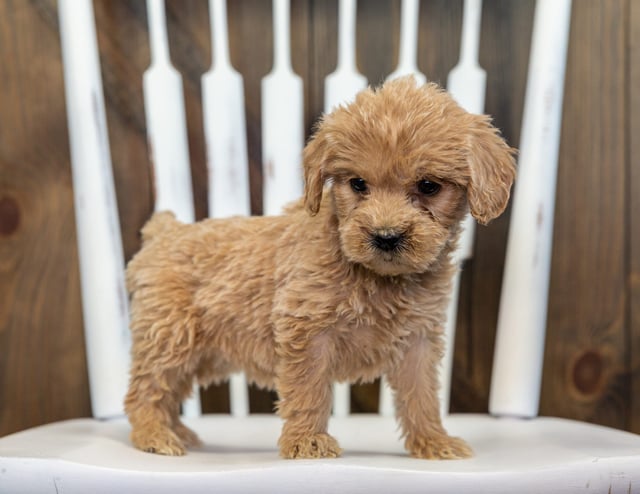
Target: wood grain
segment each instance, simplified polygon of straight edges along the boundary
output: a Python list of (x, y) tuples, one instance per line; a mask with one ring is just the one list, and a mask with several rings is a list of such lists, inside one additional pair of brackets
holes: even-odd
[(629, 52), (628, 56), (629, 70), (629, 79), (627, 89), (629, 101), (627, 107), (628, 128), (625, 134), (627, 155), (627, 166), (626, 181), (627, 185), (626, 222), (625, 226), (628, 236), (627, 248), (628, 262), (627, 275), (629, 295), (627, 324), (630, 356), (630, 376), (631, 386), (629, 410), (630, 414), (629, 429), (640, 434), (640, 138), (640, 68), (640, 2), (630, 1), (628, 6)]
[[(608, 2), (574, 2), (568, 66), (554, 236), (553, 268), (541, 410), (545, 414), (575, 418), (640, 431), (640, 143), (640, 5), (632, 0), (612, 0)], [(53, 420), (90, 415), (83, 337), (68, 145), (56, 7), (55, 0), (0, 1), (0, 317), (0, 435)], [(110, 138), (125, 253), (129, 259), (139, 247), (138, 231), (152, 210), (153, 201), (146, 142), (141, 77), (149, 62), (145, 0), (94, 0)], [(452, 410), (486, 412), (503, 262), (509, 214), (478, 230), (473, 260), (464, 266), (452, 396)], [(486, 109), (512, 146), (519, 143), (534, 1), (484, 0), (480, 63), (488, 72)], [(168, 27), (173, 64), (183, 74), (196, 213), (201, 219), (207, 212), (205, 149), (202, 127), (200, 78), (212, 62), (206, 0), (167, 0)], [(261, 213), (260, 79), (272, 69), (271, 1), (235, 0), (228, 3), (231, 62), (244, 76), (253, 213)], [(293, 65), (305, 82), (305, 124), (308, 135), (323, 106), (323, 78), (335, 69), (337, 42), (337, 0), (291, 0)], [(377, 84), (396, 67), (401, 0), (361, 0), (358, 7), (357, 64), (372, 84)], [(430, 80), (443, 82), (458, 58), (462, 0), (425, 0), (420, 3), (419, 66)], [(375, 411), (378, 390), (372, 385), (353, 388), (354, 411)], [(223, 385), (203, 392), (205, 411), (228, 411), (227, 390)], [(272, 411), (274, 394), (251, 390), (251, 411)]]
[(0, 79), (2, 87), (0, 96), (0, 237), (0, 435), (49, 421), (90, 414), (89, 399), (84, 352), (72, 197), (60, 54), (56, 27), (47, 14), (48, 7), (18, 1), (0, 2), (0, 61)]
[(142, 88), (142, 75), (149, 63), (149, 50), (144, 3), (114, 2), (95, 2), (94, 6), (102, 72), (105, 102), (112, 159), (125, 257), (127, 261), (139, 248), (138, 230), (153, 209), (153, 189), (151, 185), (151, 167), (148, 155)]
[(625, 21), (626, 1), (580, 3), (573, 13), (567, 72), (564, 110), (572, 118), (564, 120), (560, 157), (545, 365), (541, 409), (544, 414), (572, 417), (621, 428), (627, 427), (629, 418), (629, 379), (627, 337), (625, 322), (625, 191), (626, 187), (625, 138), (626, 81), (625, 42), (627, 25)]

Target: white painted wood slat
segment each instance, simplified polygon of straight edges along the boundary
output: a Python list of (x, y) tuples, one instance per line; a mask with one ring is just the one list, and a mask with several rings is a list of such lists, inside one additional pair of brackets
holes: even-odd
[(418, 49), (419, 17), (419, 12), (420, 4), (419, 0), (403, 0), (401, 8), (400, 43), (397, 68), (386, 78), (389, 80), (411, 74), (413, 75), (419, 84), (424, 84), (427, 80), (426, 76), (420, 72), (417, 61)]
[(211, 69), (202, 76), (204, 127), (207, 149), (209, 216), (221, 218), (236, 215), (250, 215), (250, 195), (243, 77), (233, 68), (230, 59), (227, 29), (227, 19), (226, 0), (209, 0), (209, 7), (213, 60)]
[(492, 414), (531, 417), (538, 415), (546, 323), (557, 171), (565, 71), (571, 9), (571, 0), (538, 0), (535, 13), (523, 119), (518, 176), (515, 187), (501, 296), (489, 406)]
[(272, 71), (262, 80), (261, 90), (262, 94), (262, 146), (263, 168), (263, 208), (265, 216), (280, 214), (284, 205), (299, 198), (303, 191), (302, 168), (301, 164), (304, 141), (304, 131), (303, 114), (304, 108), (302, 79), (294, 73), (291, 65), (290, 40), (290, 0), (273, 0), (274, 46), (274, 62)]
[(183, 90), (182, 79), (177, 70), (171, 65), (166, 28), (164, 0), (147, 0), (147, 4), (151, 49), (151, 64), (143, 76), (143, 90), (148, 142), (155, 184), (155, 211), (172, 210), (180, 221), (190, 223), (194, 221), (194, 210)]
[[(250, 216), (250, 197), (248, 159), (243, 78), (233, 67), (230, 60), (228, 38), (226, 0), (209, 0), (209, 7), (213, 60), (211, 69), (202, 76), (204, 130), (207, 150), (209, 217), (220, 218), (237, 215)], [(249, 414), (249, 401), (247, 380), (243, 373), (235, 373), (230, 378), (230, 411), (233, 416), (241, 417)]]
[[(151, 50), (151, 66), (143, 73), (143, 84), (144, 102), (150, 160), (153, 171), (155, 198), (154, 211), (171, 210), (179, 220), (186, 223), (192, 223), (195, 219), (183, 89), (181, 74), (171, 65), (166, 24), (164, 0), (146, 0)], [(182, 409), (184, 416), (197, 416), (201, 414), (201, 409), (198, 386), (194, 385), (193, 396), (183, 403)]]
[(351, 102), (359, 91), (367, 87), (367, 78), (358, 72), (356, 61), (356, 26), (357, 0), (340, 0), (338, 18), (338, 60), (336, 70), (325, 78), (325, 87), (324, 110), (326, 114), (338, 105)]
[(85, 335), (92, 408), (95, 417), (108, 418), (123, 415), (123, 401), (128, 382), (130, 336), (129, 332), (128, 303), (124, 280), (124, 260), (112, 169), (92, 3), (88, 0), (59, 0), (58, 7), (64, 68), (65, 91), (71, 153), (71, 158)]

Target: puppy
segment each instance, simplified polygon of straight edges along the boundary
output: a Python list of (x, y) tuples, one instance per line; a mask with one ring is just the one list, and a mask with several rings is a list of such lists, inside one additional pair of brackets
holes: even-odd
[(223, 381), (231, 372), (243, 370), (250, 381), (279, 393), (278, 412), (284, 422), (278, 445), (283, 458), (337, 457), (342, 450), (327, 430), (334, 381), (370, 381), (385, 374), (394, 393), (397, 416), (408, 452), (418, 458), (465, 458), (472, 453), (463, 440), (448, 436), (439, 417), (437, 367), (443, 352), (442, 330), (455, 266), (451, 259), (460, 231), (460, 223), (468, 209), (480, 223), (486, 223), (505, 209), (514, 175), (513, 152), (486, 117), (468, 114), (434, 83), (418, 87), (412, 78), (403, 78), (360, 93), (354, 102), (324, 117), (303, 153), (305, 196), (281, 216), (205, 220), (195, 224), (180, 224), (171, 213), (156, 213), (142, 230), (143, 247), (127, 266), (127, 283), (131, 295), (132, 361), (130, 383), (125, 405), (132, 428), (131, 441), (140, 450), (169, 455), (181, 455), (199, 440), (179, 419), (179, 404), (190, 392), (194, 378), (202, 385)]

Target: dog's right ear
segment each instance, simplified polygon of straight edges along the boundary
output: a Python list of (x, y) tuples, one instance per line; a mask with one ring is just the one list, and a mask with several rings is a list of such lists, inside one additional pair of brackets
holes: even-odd
[(304, 182), (305, 180), (304, 205), (308, 212), (312, 215), (316, 215), (320, 208), (325, 180), (325, 165), (328, 158), (328, 145), (323, 131), (321, 125), (306, 146), (303, 152)]

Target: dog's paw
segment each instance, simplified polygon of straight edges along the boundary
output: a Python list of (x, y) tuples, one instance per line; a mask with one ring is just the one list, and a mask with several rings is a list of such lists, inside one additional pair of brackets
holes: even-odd
[(280, 449), (280, 453), (283, 458), (293, 459), (334, 458), (340, 456), (342, 451), (337, 441), (331, 435), (324, 433), (320, 433), (291, 439), (282, 436), (279, 441)]
[(165, 426), (158, 426), (154, 428), (134, 429), (131, 434), (131, 440), (135, 447), (146, 452), (172, 456), (183, 456), (186, 452), (185, 446), (178, 436), (171, 430)]
[(406, 441), (406, 448), (413, 457), (425, 459), (463, 459), (473, 456), (473, 451), (462, 439), (445, 435), (433, 436), (429, 438), (417, 438)]

